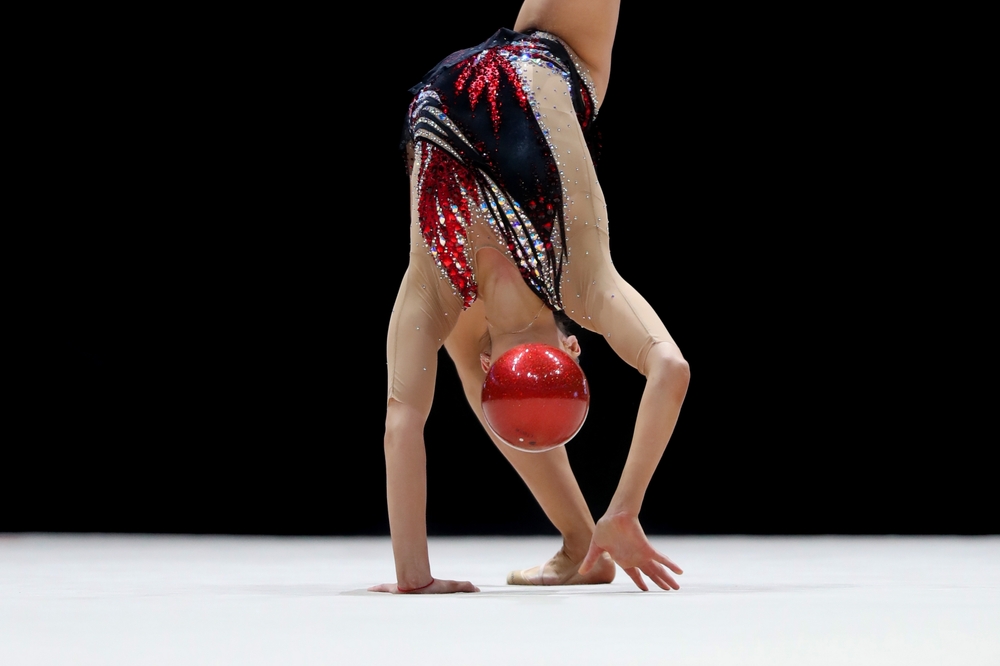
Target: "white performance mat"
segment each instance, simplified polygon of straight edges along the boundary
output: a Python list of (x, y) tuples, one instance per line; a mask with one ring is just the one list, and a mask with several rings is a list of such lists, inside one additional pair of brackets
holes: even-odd
[(821, 537), (817, 538), (653, 537), (654, 545), (685, 569), (679, 592), (640, 592), (621, 570), (612, 585), (563, 588), (507, 587), (507, 570), (538, 565), (558, 550), (558, 538), (431, 538), (431, 560), (435, 577), (471, 580), (481, 588), (479, 595), (399, 596), (365, 592), (367, 586), (394, 580), (389, 538), (318, 538), (28, 535), (0, 535), (0, 662), (3, 666), (166, 665), (434, 664), (527, 666), (532, 664), (811, 665), (1000, 665), (1000, 538)]

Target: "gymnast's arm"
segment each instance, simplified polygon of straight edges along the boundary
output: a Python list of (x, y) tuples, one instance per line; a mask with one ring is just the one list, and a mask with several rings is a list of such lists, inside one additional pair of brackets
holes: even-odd
[(606, 257), (603, 268), (595, 272), (594, 288), (588, 295), (587, 309), (591, 314), (584, 323), (604, 335), (617, 354), (647, 378), (640, 404), (627, 460), (616, 491), (604, 516), (598, 521), (588, 554), (580, 568), (581, 574), (589, 571), (602, 552), (608, 552), (642, 590), (648, 589), (638, 571), (645, 573), (662, 589), (679, 587), (666, 569), (681, 574), (680, 568), (650, 545), (639, 523), (638, 517), (647, 487), (674, 430), (690, 379), (689, 365), (660, 319), (649, 303), (616, 272), (605, 244), (602, 252), (591, 252)]
[(461, 309), (461, 303), (439, 279), (436, 267), (430, 259), (417, 232), (411, 239), (410, 264), (400, 286), (391, 317), (387, 339), (388, 391), (385, 439), (387, 498), (391, 534), (396, 572), (396, 582), (373, 586), (369, 591), (434, 593), (477, 592), (477, 588), (468, 581), (437, 580), (432, 577), (427, 546), (426, 521), (426, 462), (423, 431), (433, 398), (438, 349), (448, 336)]

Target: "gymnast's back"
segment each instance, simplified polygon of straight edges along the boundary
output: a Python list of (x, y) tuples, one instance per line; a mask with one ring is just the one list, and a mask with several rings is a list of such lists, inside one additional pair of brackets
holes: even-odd
[[(610, 258), (607, 208), (587, 142), (605, 89), (618, 2), (525, 2), (514, 31), (502, 29), (480, 44), (447, 57), (410, 90), (414, 95), (407, 118), (411, 192), (410, 261), (393, 311), (387, 348), (389, 364), (388, 397), (429, 410), (433, 387), (433, 359), (465, 311), (484, 311), (479, 318), (502, 330), (515, 330), (534, 321), (540, 307), (562, 312), (586, 329), (600, 333), (626, 362), (643, 372), (646, 354), (655, 343), (671, 339), (659, 318), (641, 296), (618, 275)], [(583, 21), (588, 11), (610, 15)], [(465, 327), (475, 336), (486, 329)], [(581, 53), (598, 63), (596, 69)]]

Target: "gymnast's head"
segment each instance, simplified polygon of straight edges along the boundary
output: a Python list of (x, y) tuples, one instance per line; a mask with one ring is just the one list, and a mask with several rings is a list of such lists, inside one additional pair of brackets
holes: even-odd
[[(539, 316), (532, 325), (514, 335), (493, 333), (492, 338), (492, 355), (485, 351), (480, 355), (485, 377), (481, 393), (481, 404), (485, 423), (500, 441), (523, 452), (540, 453), (562, 446), (572, 439), (582, 427), (589, 409), (589, 387), (578, 361), (580, 350), (576, 337), (560, 326), (557, 318), (546, 308), (546, 318)], [(540, 320), (541, 325), (535, 333), (528, 333)]]
[(488, 372), (494, 360), (499, 358), (505, 352), (519, 345), (535, 343), (549, 345), (566, 353), (579, 365), (581, 350), (579, 342), (574, 332), (579, 327), (563, 311), (554, 312), (543, 306), (535, 320), (522, 330), (510, 332), (504, 332), (488, 324), (487, 329), (480, 342), (480, 361), (484, 373)]

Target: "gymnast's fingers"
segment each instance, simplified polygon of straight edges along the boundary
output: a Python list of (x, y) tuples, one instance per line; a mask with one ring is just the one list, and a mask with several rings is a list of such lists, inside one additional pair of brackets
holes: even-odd
[(626, 573), (635, 583), (642, 591), (648, 591), (648, 587), (638, 569), (634, 567), (624, 569)]
[(586, 575), (594, 566), (604, 551), (592, 541), (588, 552), (578, 570), (581, 575)]
[(446, 581), (449, 585), (449, 592), (472, 593), (480, 592), (480, 589), (474, 585), (469, 581)]
[(675, 590), (679, 589), (679, 585), (661, 565), (655, 562), (652, 562), (641, 570), (660, 588), (666, 590), (672, 589)]
[(658, 562), (664, 565), (676, 574), (681, 575), (683, 574), (683, 570), (668, 557), (658, 551), (654, 551), (655, 555), (653, 559)]

